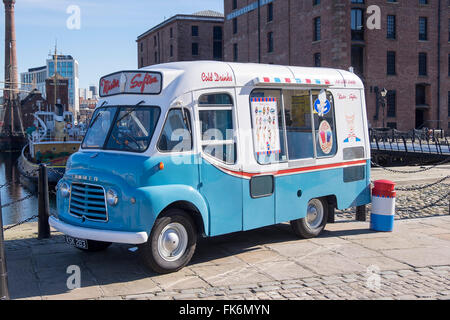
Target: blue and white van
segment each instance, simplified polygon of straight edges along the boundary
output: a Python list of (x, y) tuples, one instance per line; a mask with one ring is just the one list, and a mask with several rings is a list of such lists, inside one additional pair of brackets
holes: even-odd
[(67, 241), (82, 249), (92, 251), (104, 249), (111, 243), (137, 244), (146, 264), (158, 273), (177, 271), (191, 260), (199, 236), (214, 236), (257, 228), (289, 221), (298, 236), (306, 238), (317, 236), (334, 217), (334, 210), (364, 205), (370, 202), (370, 153), (364, 91), (362, 81), (354, 73), (333, 69), (202, 61), (160, 64), (137, 70), (115, 72), (100, 79), (101, 97), (79, 151), (71, 156), (67, 163), (65, 176), (57, 185), (57, 215), (49, 218), (50, 226), (67, 235)]

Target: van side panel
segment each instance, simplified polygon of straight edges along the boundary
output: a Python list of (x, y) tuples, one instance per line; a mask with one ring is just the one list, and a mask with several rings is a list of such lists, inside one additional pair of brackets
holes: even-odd
[[(145, 203), (147, 207), (147, 214), (146, 217), (142, 216), (143, 224), (147, 226), (147, 231), (150, 232), (157, 216), (161, 214), (164, 209), (173, 203), (181, 201), (189, 202), (197, 208), (202, 217), (202, 219), (204, 224), (205, 232), (209, 227), (208, 208), (203, 198), (197, 190), (189, 186), (183, 185), (159, 185), (155, 186), (144, 187), (139, 189), (143, 194), (143, 198), (146, 199)], [(153, 214), (148, 214), (150, 210)], [(152, 209), (148, 210), (148, 207)]]
[[(145, 170), (146, 174), (145, 181), (139, 189), (144, 199), (144, 208), (147, 208), (148, 214), (141, 219), (146, 219), (143, 224), (147, 226), (150, 232), (154, 219), (167, 207), (173, 203), (179, 201), (185, 201), (190, 203), (196, 207), (202, 216), (205, 231), (209, 230), (209, 218), (208, 207), (204, 199), (198, 190), (199, 182), (197, 163), (198, 163), (198, 155), (189, 154), (168, 154), (151, 158), (151, 165)], [(161, 161), (164, 165), (163, 170), (158, 168)], [(152, 214), (149, 214), (151, 210)]]
[[(276, 223), (279, 223), (300, 218), (306, 217), (307, 204), (310, 199), (334, 195), (336, 196), (338, 209), (344, 209), (355, 206), (366, 204), (370, 202), (370, 189), (365, 179), (358, 181), (344, 183), (344, 168), (333, 169), (276, 177), (275, 181), (276, 187)], [(367, 165), (363, 165), (365, 174), (367, 174)]]
[(242, 183), (241, 178), (233, 176), (224, 172), (213, 165), (203, 158), (200, 166), (201, 178), (201, 182), (200, 192), (208, 205), (209, 215), (209, 235), (214, 236), (243, 230), (242, 229)]

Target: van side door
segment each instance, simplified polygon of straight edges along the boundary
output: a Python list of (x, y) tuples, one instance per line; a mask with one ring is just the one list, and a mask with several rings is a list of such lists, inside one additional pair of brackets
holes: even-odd
[(200, 155), (199, 159), (200, 191), (208, 204), (209, 212), (209, 235), (213, 236), (242, 230), (242, 184), (240, 176), (241, 167), (239, 163), (237, 146), (238, 140), (236, 132), (237, 128), (236, 108), (234, 89), (216, 89), (214, 90), (202, 90), (194, 92), (194, 99), (197, 111), (197, 119), (196, 128), (199, 138), (198, 142)]

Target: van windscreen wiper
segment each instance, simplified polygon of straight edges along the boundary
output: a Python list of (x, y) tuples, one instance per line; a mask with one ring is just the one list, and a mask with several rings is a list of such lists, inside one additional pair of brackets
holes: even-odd
[(116, 121), (116, 125), (118, 125), (122, 119), (126, 118), (128, 115), (135, 111), (138, 106), (145, 102), (144, 100), (143, 100), (139, 102), (128, 111), (121, 117)]

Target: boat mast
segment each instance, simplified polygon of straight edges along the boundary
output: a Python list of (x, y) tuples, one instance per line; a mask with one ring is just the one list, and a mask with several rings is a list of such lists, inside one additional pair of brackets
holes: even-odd
[(54, 63), (55, 67), (54, 78), (54, 112), (56, 112), (57, 94), (57, 69), (57, 63), (58, 59), (57, 54), (57, 43), (55, 43)]

